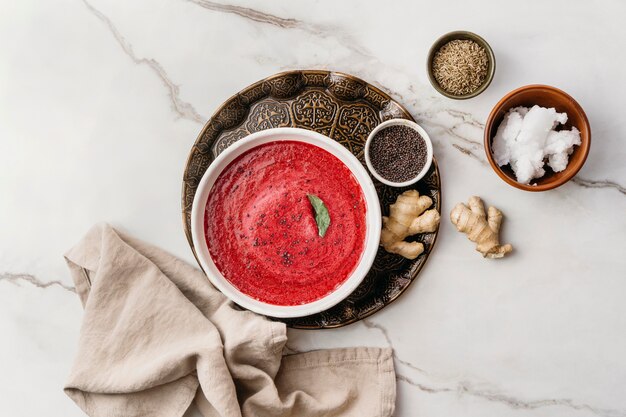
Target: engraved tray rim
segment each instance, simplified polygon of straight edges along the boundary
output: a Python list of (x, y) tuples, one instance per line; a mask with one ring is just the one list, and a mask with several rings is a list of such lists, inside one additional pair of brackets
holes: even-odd
[[(183, 173), (181, 195), (181, 210), (183, 227), (186, 239), (197, 263), (201, 268), (191, 236), (190, 226), (187, 221), (187, 205), (185, 199), (187, 174), (194, 155), (194, 149), (204, 136), (208, 128), (215, 118), (225, 107), (238, 98), (241, 94), (274, 79), (300, 74), (325, 73), (329, 76), (334, 75), (352, 80), (367, 86), (390, 102), (394, 103), (397, 107), (405, 113), (407, 119), (416, 122), (411, 114), (405, 107), (379, 88), (356, 76), (344, 72), (325, 69), (297, 69), (278, 72), (246, 86), (223, 101), (215, 110), (203, 125), (192, 146), (186, 159)], [(424, 267), (438, 240), (440, 225), (433, 234), (433, 240), (425, 254), (426, 258), (418, 267), (409, 283), (381, 306), (358, 316), (354, 316), (337, 324), (310, 325), (286, 323), (288, 327), (305, 330), (319, 330), (340, 328), (367, 318), (389, 305), (402, 296), (417, 278)], [(438, 199), (434, 202), (436, 210), (441, 214), (442, 198), (442, 190), (441, 177), (436, 159), (434, 155), (431, 169), (438, 179)], [(276, 318), (268, 317), (272, 320), (277, 320)], [(414, 188), (415, 184), (407, 188)], [(195, 189), (193, 195), (195, 196)]]

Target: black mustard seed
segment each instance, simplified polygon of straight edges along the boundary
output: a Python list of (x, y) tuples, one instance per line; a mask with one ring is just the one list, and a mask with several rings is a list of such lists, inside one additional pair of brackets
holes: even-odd
[(372, 139), (369, 149), (369, 153), (370, 161), (373, 167), (378, 174), (389, 181), (399, 183), (411, 180), (419, 174), (425, 165), (427, 158), (427, 149), (426, 142), (418, 132), (406, 126), (395, 125), (385, 128), (378, 132)]

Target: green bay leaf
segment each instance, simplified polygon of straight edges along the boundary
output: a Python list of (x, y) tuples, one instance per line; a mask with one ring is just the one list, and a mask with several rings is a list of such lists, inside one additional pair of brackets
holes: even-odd
[(317, 224), (318, 228), (318, 233), (320, 237), (324, 237), (331, 222), (328, 210), (323, 201), (317, 196), (313, 194), (308, 194), (307, 196), (314, 210), (315, 214), (315, 220)]

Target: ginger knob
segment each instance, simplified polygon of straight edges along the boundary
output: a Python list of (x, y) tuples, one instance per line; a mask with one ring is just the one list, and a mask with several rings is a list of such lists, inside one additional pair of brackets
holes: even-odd
[(456, 205), (450, 214), (451, 222), (456, 226), (457, 230), (467, 235), (468, 239), (476, 243), (476, 250), (481, 253), (483, 257), (492, 258), (502, 258), (514, 249), (511, 244), (500, 245), (499, 238), (499, 232), (503, 216), (501, 211), (494, 207), (490, 207), (486, 216), (483, 203), (479, 197), (473, 196), (468, 201), (467, 205), (460, 203)]
[(440, 215), (435, 209), (427, 210), (433, 203), (431, 199), (427, 196), (420, 196), (416, 190), (408, 190), (398, 196), (395, 203), (390, 205), (390, 215), (387, 217), (383, 216), (383, 228), (381, 234), (381, 244), (387, 252), (397, 254), (409, 259), (415, 259), (424, 251), (424, 247), (422, 243), (418, 242), (406, 242), (404, 239), (409, 236), (421, 233), (428, 233), (436, 231), (440, 220)]

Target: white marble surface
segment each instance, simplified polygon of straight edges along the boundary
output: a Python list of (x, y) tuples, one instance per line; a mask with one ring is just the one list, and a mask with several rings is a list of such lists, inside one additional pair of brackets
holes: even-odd
[[(582, 0), (520, 3), (444, 1), (292, 1), (215, 3), (207, 0), (108, 1), (98, 0), (0, 0), (0, 342), (0, 415), (10, 417), (45, 415), (68, 417), (83, 415), (60, 390), (72, 359), (82, 314), (61, 256), (95, 221), (107, 221), (192, 261), (180, 222), (180, 183), (187, 154), (204, 121), (223, 100), (246, 85), (278, 71), (295, 68), (327, 68), (355, 74), (383, 88), (407, 107), (432, 135), (442, 174), (444, 219), (454, 204), (475, 193), (501, 208), (507, 216), (502, 239), (515, 245), (515, 255), (500, 261), (484, 261), (448, 221), (443, 223), (437, 247), (417, 282), (397, 302), (364, 322), (334, 331), (291, 331), (289, 346), (296, 350), (355, 345), (394, 346), (398, 381), (397, 416), (491, 416), (506, 417), (573, 416), (626, 417), (626, 147), (624, 143), (626, 25), (626, 3), (617, 0), (594, 3)], [(553, 192), (530, 194), (508, 187), (486, 165), (481, 141), (482, 124), (494, 103), (509, 90), (530, 83), (549, 83), (570, 92), (588, 112), (594, 135), (588, 162), (575, 180)], [(424, 63), (428, 47), (437, 36), (454, 29), (474, 30), (485, 37), (495, 50), (498, 66), (494, 83), (481, 97), (461, 103), (442, 98), (428, 85)]]

